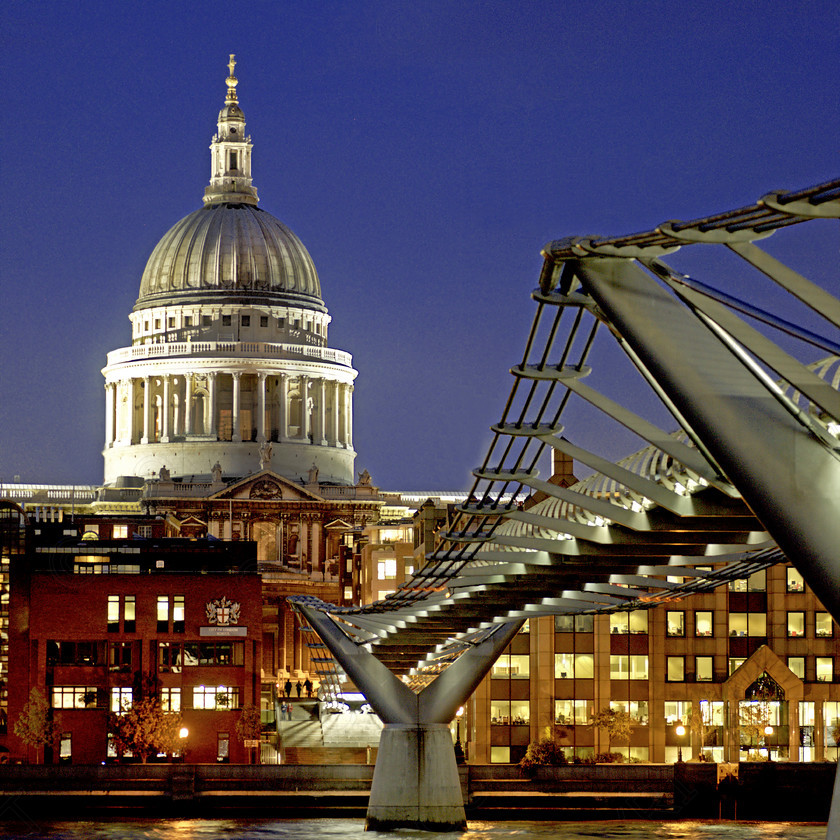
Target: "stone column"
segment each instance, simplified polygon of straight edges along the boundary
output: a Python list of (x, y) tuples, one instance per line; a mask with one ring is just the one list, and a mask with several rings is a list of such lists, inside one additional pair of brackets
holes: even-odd
[(348, 449), (353, 447), (353, 402), (352, 395), (355, 387), (351, 384), (346, 387), (346, 415), (345, 424), (346, 422), (345, 439)]
[(232, 373), (233, 381), (232, 410), (232, 442), (241, 442), (240, 411), (240, 386), (241, 372), (237, 371)]
[(178, 392), (178, 378), (173, 376), (173, 382), (174, 390), (172, 406), (172, 434), (177, 437), (182, 434), (182, 419), (183, 407), (181, 398)]
[(162, 421), (161, 426), (161, 443), (167, 443), (170, 441), (170, 425), (171, 403), (171, 375), (166, 373), (163, 377)]
[(151, 392), (151, 380), (150, 376), (146, 375), (143, 380), (143, 429), (140, 444), (149, 444), (149, 432), (151, 424), (150, 416), (152, 407)]
[(105, 383), (106, 405), (106, 415), (105, 446), (109, 447), (113, 444), (115, 431), (115, 387), (114, 383)]
[(214, 371), (208, 374), (209, 425), (205, 432), (214, 438), (218, 439), (218, 422), (217, 373)]
[(185, 375), (184, 402), (185, 435), (189, 436), (193, 434), (194, 430), (194, 416), (193, 395), (194, 375), (190, 373)]
[(279, 420), (279, 439), (282, 443), (288, 440), (288, 434), (289, 400), (288, 396), (289, 390), (289, 379), (287, 374), (281, 372), (280, 377), (280, 393)]
[(318, 380), (318, 395), (317, 422), (315, 443), (322, 446), (326, 444), (326, 382), (323, 377)]
[(339, 405), (340, 383), (336, 381), (333, 384), (333, 407), (332, 426), (330, 438), (330, 445), (337, 446), (339, 442)]
[(257, 440), (260, 444), (266, 441), (265, 426), (266, 400), (266, 372), (258, 372), (258, 406), (257, 429)]

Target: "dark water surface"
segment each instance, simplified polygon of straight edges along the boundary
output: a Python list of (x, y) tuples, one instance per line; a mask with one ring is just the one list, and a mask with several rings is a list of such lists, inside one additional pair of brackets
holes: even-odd
[(406, 829), (388, 832), (365, 832), (363, 819), (259, 820), (190, 819), (180, 820), (144, 819), (101, 821), (51, 822), (46, 813), (43, 820), (1, 820), (0, 825), (0, 840), (16, 840), (20, 838), (59, 840), (378, 840), (430, 840), (440, 837), (450, 840), (584, 840), (603, 837), (607, 840), (825, 840), (826, 824), (752, 822), (682, 821), (654, 822), (642, 821), (552, 822), (470, 822), (466, 831), (441, 834)]

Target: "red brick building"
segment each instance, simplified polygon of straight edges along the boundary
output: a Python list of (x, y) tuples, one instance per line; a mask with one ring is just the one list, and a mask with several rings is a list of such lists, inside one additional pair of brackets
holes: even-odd
[[(260, 675), (262, 627), (262, 592), (252, 544), (178, 540), (86, 541), (67, 537), (55, 544), (29, 539), (26, 551), (3, 550), (9, 608), (8, 720), (15, 721), (34, 686), (48, 699), (52, 716), (61, 726), (60, 746), (44, 760), (96, 763), (115, 757), (108, 743), (107, 717), (150, 693), (156, 694), (167, 709), (181, 713), (185, 734), (182, 753), (191, 762), (248, 762), (249, 756), (235, 729), (244, 706), (260, 706)], [(13, 760), (34, 760), (11, 727), (1, 737)], [(17, 531), (13, 509), (3, 511), (7, 534)]]

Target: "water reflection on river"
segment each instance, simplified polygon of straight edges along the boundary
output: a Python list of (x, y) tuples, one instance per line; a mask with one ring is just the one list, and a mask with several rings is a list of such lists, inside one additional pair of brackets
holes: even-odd
[(649, 822), (645, 821), (548, 822), (470, 822), (467, 831), (433, 835), (427, 832), (406, 829), (392, 832), (365, 832), (363, 819), (266, 820), (172, 820), (150, 819), (100, 822), (3, 821), (0, 825), (0, 840), (18, 840), (22, 838), (58, 840), (377, 840), (428, 840), (440, 837), (449, 840), (585, 840), (604, 837), (608, 840), (825, 840), (825, 824), (690, 821)]

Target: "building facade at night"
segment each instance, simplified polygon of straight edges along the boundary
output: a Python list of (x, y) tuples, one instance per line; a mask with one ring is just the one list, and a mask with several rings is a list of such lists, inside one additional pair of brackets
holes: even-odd
[(253, 545), (160, 538), (113, 540), (71, 537), (55, 529), (41, 536), (16, 506), (5, 503), (2, 510), (5, 628), (7, 626), (5, 719), (13, 722), (0, 737), (12, 760), (32, 760), (35, 752), (15, 735), (14, 724), (35, 688), (48, 701), (51, 718), (59, 727), (57, 742), (44, 755), (45, 762), (99, 763), (118, 757), (109, 737), (109, 716), (122, 713), (143, 697), (156, 696), (165, 711), (180, 713), (182, 736), (175, 754), (195, 762), (246, 762), (249, 757), (242, 739), (237, 737), (237, 722), (244, 708), (261, 706), (262, 589)]

